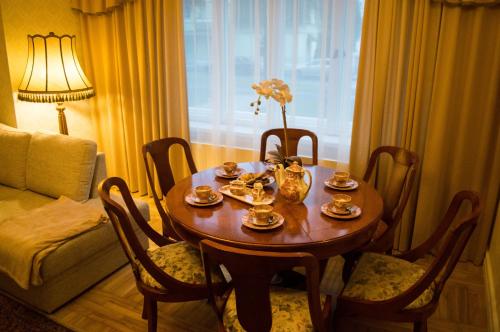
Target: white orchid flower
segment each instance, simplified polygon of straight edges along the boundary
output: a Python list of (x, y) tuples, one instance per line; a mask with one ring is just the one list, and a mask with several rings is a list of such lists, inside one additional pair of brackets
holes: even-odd
[(267, 99), (272, 98), (280, 103), (281, 107), (284, 107), (286, 103), (292, 102), (292, 96), (290, 92), (289, 86), (283, 81), (279, 79), (274, 78), (270, 80), (264, 80), (257, 84), (257, 83), (252, 84), (252, 88), (255, 90), (258, 95), (263, 96)]

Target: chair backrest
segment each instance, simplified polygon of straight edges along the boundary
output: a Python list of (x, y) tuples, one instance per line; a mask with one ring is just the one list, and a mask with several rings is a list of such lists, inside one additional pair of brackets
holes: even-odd
[[(436, 279), (435, 297), (439, 295), (443, 288), (446, 281), (452, 273), (462, 254), (477, 224), (481, 211), (481, 204), (479, 196), (476, 192), (468, 191), (462, 191), (455, 194), (450, 205), (447, 210), (445, 215), (441, 222), (430, 238), (413, 250), (417, 253), (428, 253), (432, 249), (439, 245), (439, 248), (433, 262), (429, 267), (427, 271), (427, 277), (431, 280)], [(462, 206), (467, 200), (470, 204), (470, 211), (461, 217), (460, 221), (455, 221)], [(443, 238), (445, 238), (444, 242), (440, 243)]]
[[(170, 219), (167, 213), (163, 207), (160, 201), (175, 184), (172, 169), (170, 162), (170, 156), (169, 152), (171, 147), (177, 144), (182, 147), (190, 170), (192, 174), (197, 173), (197, 171), (188, 142), (181, 138), (175, 137), (169, 137), (150, 142), (144, 145), (142, 149), (143, 159), (145, 164), (146, 172), (151, 189), (154, 201), (158, 211), (163, 221), (163, 234), (173, 239), (179, 240), (169, 221)], [(158, 180), (161, 191), (161, 196), (156, 191), (153, 170), (148, 160), (148, 155), (151, 156), (155, 170), (158, 175)]]
[(271, 280), (277, 272), (290, 269), (295, 266), (304, 266), (306, 271), (309, 310), (313, 325), (317, 331), (326, 331), (325, 320), (321, 309), (319, 286), (319, 266), (315, 257), (308, 253), (299, 252), (293, 253), (285, 253), (248, 250), (231, 247), (208, 240), (201, 240), (200, 245), (212, 304), (216, 304), (212, 290), (212, 283), (209, 271), (212, 266), (223, 264), (230, 273), (236, 297), (237, 316), (241, 325), (246, 331), (255, 332), (270, 331), (272, 324), (272, 316), (270, 298), (270, 288)]
[[(287, 128), (288, 146), (288, 152), (289, 156), (297, 156), (297, 151), (299, 142), (302, 137), (307, 136), (311, 138), (312, 142), (312, 164), (317, 166), (318, 162), (318, 139), (315, 133), (311, 131), (304, 129), (291, 128)], [(260, 156), (260, 161), (265, 161), (267, 145), (267, 140), (269, 136), (277, 136), (281, 142), (281, 146), (284, 146), (284, 128), (274, 128), (276, 129), (271, 129), (264, 132), (261, 137)]]
[(153, 178), (147, 157), (150, 155), (153, 161), (162, 193), (162, 195), (166, 195), (171, 188), (175, 185), (172, 169), (170, 162), (170, 157), (169, 153), (170, 149), (173, 145), (178, 144), (183, 148), (188, 165), (189, 168), (192, 174), (197, 173), (197, 170), (192, 155), (190, 147), (187, 141), (181, 138), (175, 137), (167, 137), (147, 143), (143, 146), (142, 151), (147, 173), (148, 179), (152, 188), (153, 193), (154, 191), (154, 185)]
[[(124, 180), (118, 177), (111, 177), (102, 181), (99, 185), (99, 194), (105, 209), (112, 223), (124, 251), (132, 267), (137, 283), (144, 288), (149, 288), (141, 282), (140, 273), (140, 266), (142, 266), (148, 273), (171, 293), (180, 292), (187, 298), (191, 292), (195, 294), (199, 293), (199, 289), (206, 289), (206, 285), (193, 285), (182, 282), (168, 275), (151, 260), (146, 251), (138, 239), (132, 226), (132, 223), (127, 214), (126, 209), (128, 210), (133, 220), (146, 235), (150, 239), (159, 246), (162, 246), (170, 243), (168, 240), (156, 232), (146, 221), (135, 204), (128, 187)], [(120, 191), (115, 194), (120, 195), (123, 200), (125, 207), (121, 205), (118, 201), (112, 198), (110, 191), (114, 186)], [(206, 291), (208, 296), (208, 288)]]
[(378, 188), (383, 199), (384, 206), (382, 220), (391, 228), (395, 228), (400, 220), (412, 189), (415, 181), (415, 176), (418, 165), (418, 157), (416, 153), (399, 147), (391, 146), (381, 146), (374, 150), (371, 155), (369, 161), (368, 166), (363, 177), (364, 181), (368, 182), (374, 173), (375, 167), (382, 154), (386, 154), (392, 157), (392, 168), (384, 187)]
[[(453, 271), (469, 240), (477, 224), (481, 211), (481, 205), (479, 197), (477, 193), (470, 191), (461, 191), (456, 194), (447, 210), (445, 215), (438, 227), (430, 237), (420, 245), (413, 249), (395, 256), (410, 261), (414, 261), (424, 256), (434, 248), (440, 244), (439, 249), (433, 261), (427, 268), (425, 273), (414, 285), (398, 296), (387, 301), (387, 305), (397, 310), (405, 307), (412, 302), (434, 283), (435, 285), (433, 298), (427, 306), (428, 309), (433, 310), (437, 307), (440, 294), (447, 280)], [(456, 221), (458, 213), (462, 206), (467, 200), (470, 204), (470, 211), (461, 217), (460, 221)], [(443, 238), (444, 242), (440, 243)]]

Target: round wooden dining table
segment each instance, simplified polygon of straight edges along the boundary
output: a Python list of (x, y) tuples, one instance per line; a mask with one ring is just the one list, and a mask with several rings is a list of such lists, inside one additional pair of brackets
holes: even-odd
[[(369, 241), (376, 228), (382, 214), (383, 204), (381, 197), (374, 187), (359, 179), (354, 178), (359, 184), (357, 189), (350, 191), (338, 191), (325, 186), (324, 181), (331, 177), (333, 170), (320, 166), (306, 166), (312, 174), (312, 184), (308, 196), (301, 204), (288, 203), (278, 194), (277, 182), (265, 188), (267, 193), (275, 195), (274, 210), (284, 216), (285, 221), (283, 225), (275, 229), (264, 231), (259, 231), (248, 228), (242, 224), (242, 217), (249, 212), (250, 205), (225, 195), (222, 202), (212, 206), (196, 207), (185, 202), (185, 198), (197, 185), (211, 185), (215, 191), (229, 183), (228, 179), (217, 177), (214, 168), (202, 171), (180, 181), (168, 192), (165, 203), (172, 220), (172, 226), (181, 238), (196, 246), (203, 239), (210, 239), (224, 244), (247, 249), (284, 252), (295, 251), (309, 252), (321, 260), (359, 248)], [(321, 205), (330, 201), (334, 193), (344, 193), (352, 196), (352, 202), (363, 210), (359, 217), (349, 220), (340, 220), (324, 215), (321, 211)], [(258, 162), (238, 163), (238, 166), (247, 172), (258, 173), (266, 170), (264, 163)]]

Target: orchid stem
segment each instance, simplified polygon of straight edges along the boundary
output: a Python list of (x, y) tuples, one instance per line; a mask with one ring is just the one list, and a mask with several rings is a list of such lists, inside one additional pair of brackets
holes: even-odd
[(281, 108), (282, 108), (282, 113), (284, 129), (284, 137), (285, 143), (284, 141), (285, 149), (285, 158), (288, 158), (288, 143), (287, 130), (286, 113), (286, 109), (284, 104)]

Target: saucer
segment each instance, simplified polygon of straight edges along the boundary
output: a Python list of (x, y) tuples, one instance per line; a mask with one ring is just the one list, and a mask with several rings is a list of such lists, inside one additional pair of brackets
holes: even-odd
[(213, 198), (207, 201), (200, 200), (193, 192), (190, 193), (185, 196), (185, 201), (189, 204), (195, 206), (211, 206), (219, 203), (223, 200), (223, 196), (221, 193), (217, 192), (214, 191), (212, 196), (210, 197)]
[(238, 177), (239, 176), (243, 173), (244, 173), (244, 169), (240, 168), (238, 168), (231, 174), (227, 174), (222, 167), (217, 167), (215, 170), (216, 177), (217, 176), (223, 178), (229, 179), (233, 179)]
[(217, 199), (217, 196), (215, 192), (212, 192), (212, 193), (208, 199), (202, 199), (197, 196), (196, 197), (196, 193), (193, 193), (193, 198), (192, 198), (195, 203), (202, 204), (207, 204), (211, 203)]
[(350, 209), (341, 209), (335, 206), (330, 205), (329, 208), (331, 213), (338, 215), (347, 215), (351, 214), (351, 213)]
[(331, 204), (333, 203), (329, 202), (331, 203), (326, 203), (322, 204), (321, 208), (321, 212), (326, 215), (333, 218), (347, 220), (356, 218), (361, 215), (361, 208), (355, 205), (351, 204), (350, 207), (350, 213), (346, 214), (337, 214), (332, 211), (331, 210)]
[(358, 182), (352, 179), (351, 179), (344, 184), (340, 186), (339, 185), (330, 183), (327, 179), (324, 183), (327, 187), (338, 190), (345, 191), (353, 190), (357, 188), (358, 188), (359, 184)]
[(279, 221), (279, 217), (275, 215), (271, 214), (264, 222), (259, 220), (255, 217), (250, 216), (249, 218), (254, 226), (263, 227), (269, 227), (275, 224)]
[(265, 166), (267, 171), (274, 172), (278, 163), (274, 163), (268, 160), (265, 160), (264, 163)]
[(242, 219), (242, 224), (247, 227), (256, 230), (269, 230), (274, 229), (283, 225), (284, 221), (284, 217), (280, 214), (276, 212), (272, 212), (272, 215), (270, 219), (272, 221), (266, 225), (257, 224), (254, 222), (255, 218), (249, 213), (243, 216)]

